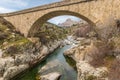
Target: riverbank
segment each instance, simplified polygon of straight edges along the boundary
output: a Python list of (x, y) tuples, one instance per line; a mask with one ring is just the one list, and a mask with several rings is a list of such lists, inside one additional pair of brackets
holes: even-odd
[[(18, 32), (13, 28), (12, 28), (0, 23), (0, 80), (9, 80), (18, 74), (24, 71), (30, 67), (32, 67), (37, 63), (43, 59), (57, 48), (62, 44), (60, 43), (64, 40), (60, 38), (64, 38), (66, 36), (58, 36), (56, 35), (63, 34), (65, 33), (62, 33), (62, 29), (59, 29), (55, 26), (53, 26), (54, 28), (53, 29), (52, 27), (52, 23), (50, 28), (46, 30), (43, 32), (46, 34), (42, 35), (40, 33), (39, 37), (40, 36), (43, 38), (36, 37), (26, 38), (21, 34)], [(49, 33), (51, 30), (51, 28), (56, 32), (51, 32), (52, 33), (50, 36), (46, 33)], [(49, 39), (47, 42), (48, 37)], [(50, 25), (47, 23), (46, 23), (46, 24)], [(58, 31), (60, 32), (56, 33)], [(53, 37), (54, 35), (54, 39)]]
[[(44, 59), (53, 51), (60, 46), (61, 42), (62, 41), (57, 41), (59, 42), (51, 43), (56, 45), (52, 45), (49, 49), (47, 46), (43, 45), (42, 49), (39, 54), (35, 55), (31, 54), (34, 56), (34, 59), (32, 58), (28, 61), (25, 63), (24, 60), (25, 62), (27, 58), (28, 59), (28, 57), (31, 57), (31, 55), (20, 54), (17, 60), (18, 60), (21, 62), (17, 63), (17, 66), (14, 66), (15, 64), (14, 65), (15, 61), (14, 63), (15, 60), (11, 57), (2, 59), (5, 60), (6, 59), (7, 60), (7, 64), (8, 62), (8, 60), (12, 62), (13, 62), (13, 66), (11, 66), (8, 65), (8, 67), (7, 71), (5, 71), (3, 76), (4, 80), (8, 80), (13, 77), (22, 72), (30, 67), (32, 67), (36, 65), (36, 64)], [(21, 64), (19, 63), (24, 61), (24, 63)], [(16, 58), (18, 56), (17, 54)], [(4, 63), (3, 60), (2, 62)], [(3, 65), (2, 63), (1, 66)], [(4, 69), (4, 66), (3, 67)]]
[[(117, 80), (119, 79), (116, 79), (120, 77), (118, 75), (119, 71), (119, 68), (118, 70), (119, 64), (120, 56), (118, 52), (119, 52), (119, 45), (114, 45), (117, 44), (119, 44), (119, 39), (120, 39), (119, 37), (115, 37), (113, 38), (106, 43), (100, 40), (96, 39), (86, 39), (85, 37), (83, 41), (79, 41), (82, 43), (80, 43), (76, 46), (66, 51), (64, 54), (65, 55), (69, 57), (70, 57), (76, 61), (76, 65), (78, 73), (77, 78), (77, 80), (102, 80), (100, 79), (105, 80), (114, 80), (113, 77)], [(112, 74), (110, 73), (115, 73), (113, 74)], [(117, 75), (113, 75), (115, 74), (116, 74)], [(114, 42), (115, 44), (113, 44)], [(114, 72), (111, 72), (112, 71)]]

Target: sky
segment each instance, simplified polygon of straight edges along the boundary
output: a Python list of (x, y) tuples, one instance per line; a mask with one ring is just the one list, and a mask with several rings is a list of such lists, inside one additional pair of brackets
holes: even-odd
[(47, 4), (53, 3), (54, 2), (58, 2), (62, 0), (0, 0), (0, 13), (4, 13), (16, 11), (25, 9), (33, 7), (42, 5)]
[[(62, 1), (60, 0), (0, 0), (0, 13), (6, 13), (13, 12), (21, 10), (30, 8), (43, 5), (52, 3)], [(64, 22), (66, 19), (71, 18), (73, 20), (74, 20), (78, 21), (79, 19), (77, 17), (65, 15), (63, 16), (61, 16), (50, 19), (52, 20), (47, 20), (52, 23), (57, 24), (61, 22)]]

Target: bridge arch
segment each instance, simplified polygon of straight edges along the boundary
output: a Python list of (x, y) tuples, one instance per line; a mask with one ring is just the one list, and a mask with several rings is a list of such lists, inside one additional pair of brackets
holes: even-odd
[(54, 17), (64, 15), (68, 15), (75, 16), (86, 21), (87, 22), (92, 26), (96, 26), (93, 21), (92, 21), (83, 15), (80, 14), (75, 12), (63, 10), (58, 10), (60, 11), (53, 11), (43, 15), (43, 16), (37, 19), (33, 24), (30, 29), (28, 33), (28, 37), (33, 37), (37, 32), (38, 30), (39, 32), (40, 26), (44, 25), (42, 24), (44, 23), (48, 20)]

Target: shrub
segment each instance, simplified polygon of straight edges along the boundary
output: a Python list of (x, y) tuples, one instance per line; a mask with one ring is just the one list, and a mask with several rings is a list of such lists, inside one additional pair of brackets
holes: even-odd
[(96, 80), (97, 79), (96, 76), (92, 75), (87, 76), (87, 79), (84, 80)]
[(108, 76), (109, 80), (120, 80), (120, 59), (116, 59), (113, 63), (111, 67), (110, 66), (109, 74), (109, 78)]
[(9, 36), (7, 34), (0, 32), (0, 40), (3, 40), (7, 38)]
[(78, 37), (86, 37), (87, 36), (87, 32), (88, 34), (91, 30), (91, 27), (89, 25), (85, 25), (81, 27), (80, 27), (76, 30), (74, 35)]
[(89, 61), (92, 66), (97, 67), (98, 67), (104, 64), (104, 58), (109, 55), (108, 54), (110, 51), (110, 47), (103, 42), (99, 41), (98, 42), (94, 42), (93, 45), (93, 46), (90, 51), (89, 54), (90, 52), (89, 56), (93, 59), (90, 61)]
[(99, 26), (99, 28), (97, 30), (98, 33), (100, 38), (101, 39), (106, 41), (114, 36), (116, 36), (120, 33), (118, 28), (120, 28), (119, 26), (119, 22), (117, 19), (117, 21), (113, 19), (115, 18), (110, 17), (104, 21), (106, 23), (104, 24)]

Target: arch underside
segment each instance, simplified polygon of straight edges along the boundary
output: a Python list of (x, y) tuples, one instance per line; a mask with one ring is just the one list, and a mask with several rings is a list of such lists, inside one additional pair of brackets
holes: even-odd
[(84, 16), (78, 13), (69, 11), (61, 10), (57, 11), (50, 12), (46, 14), (41, 17), (36, 21), (34, 23), (31, 27), (28, 33), (28, 37), (32, 37), (35, 36), (36, 33), (40, 30), (40, 26), (41, 26), (48, 20), (54, 17), (64, 15), (68, 15), (75, 16), (84, 20), (90, 24), (91, 26), (95, 26), (95, 25), (91, 20)]

